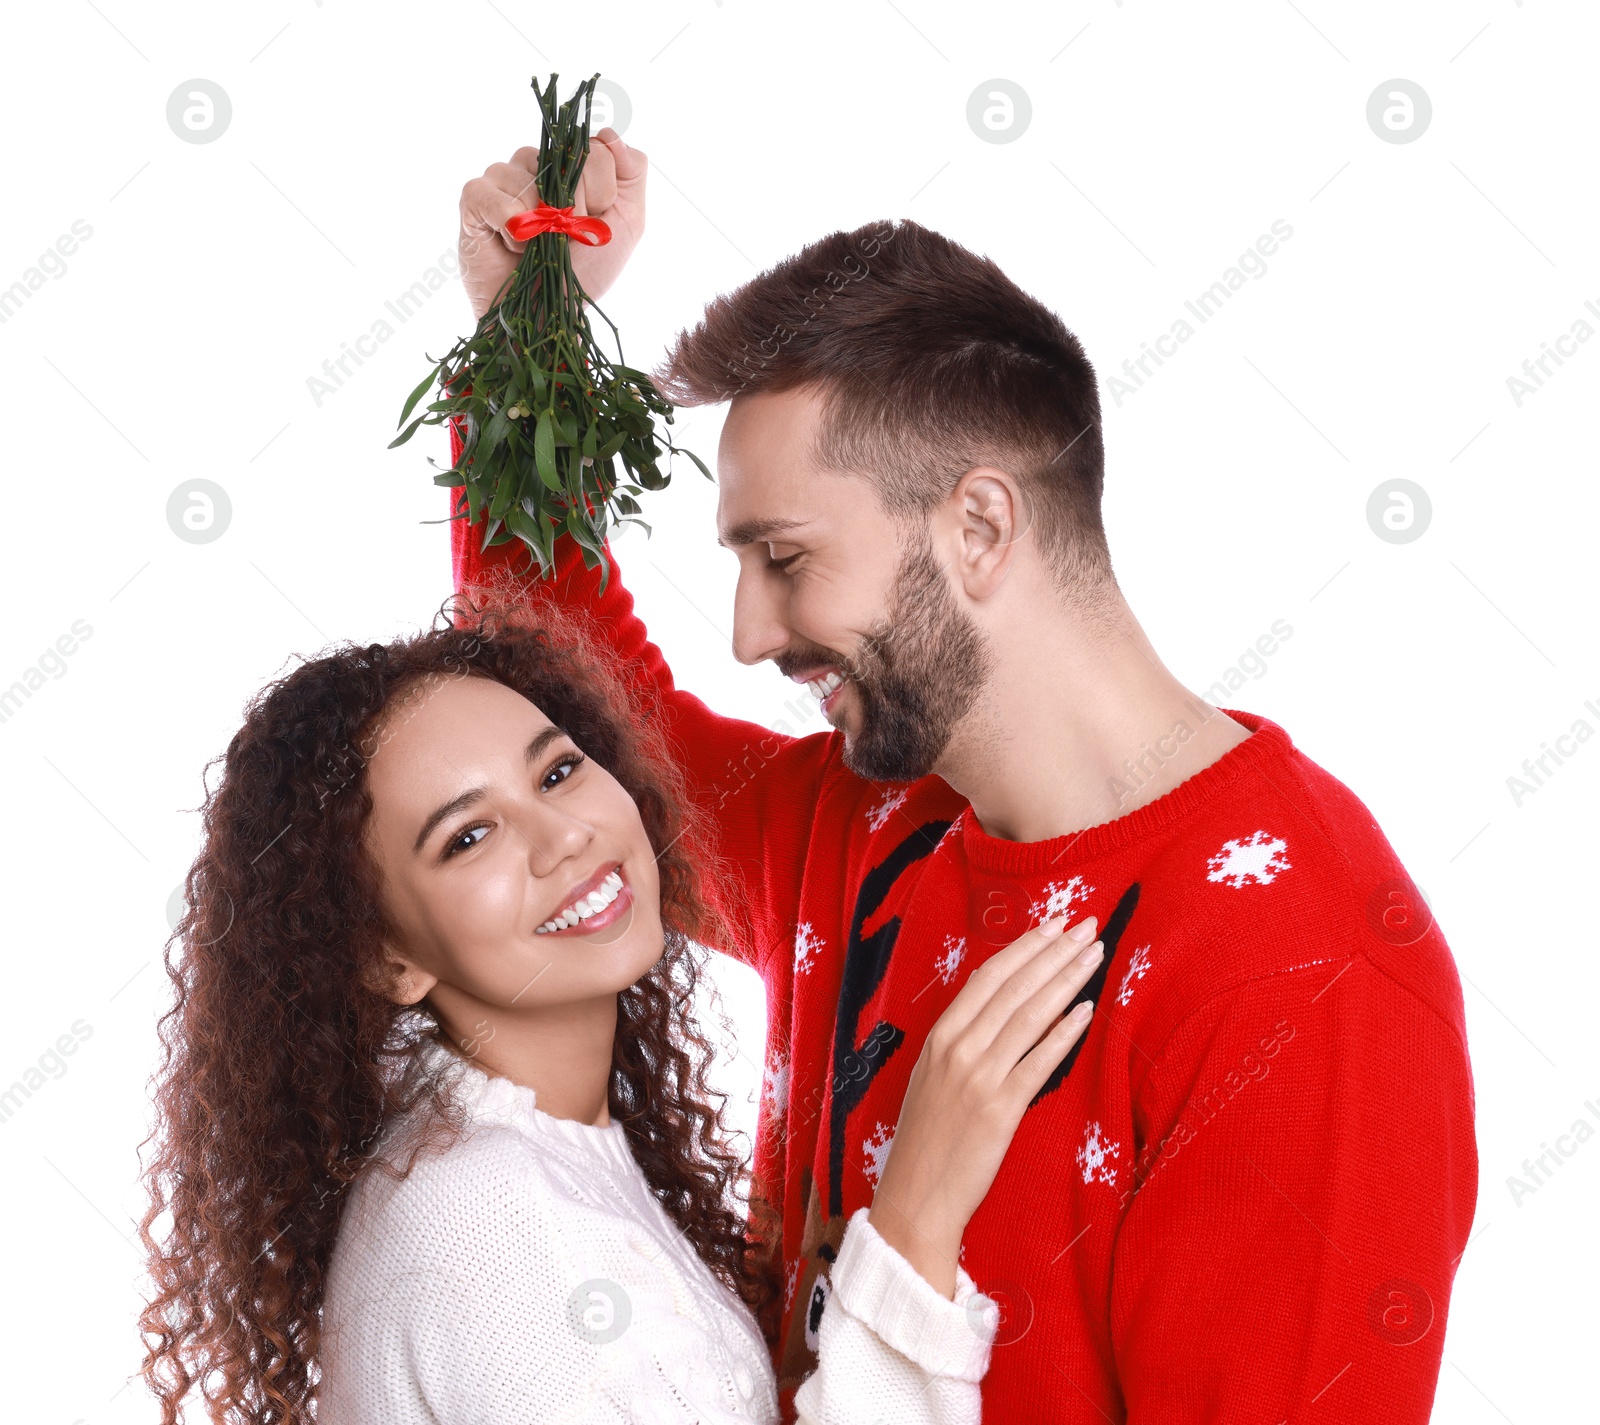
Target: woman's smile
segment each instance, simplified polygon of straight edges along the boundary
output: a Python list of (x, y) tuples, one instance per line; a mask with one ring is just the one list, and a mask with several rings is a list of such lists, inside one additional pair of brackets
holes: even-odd
[(587, 878), (566, 901), (558, 913), (535, 930), (536, 934), (547, 935), (588, 934), (613, 926), (631, 910), (634, 899), (619, 862), (601, 874)]

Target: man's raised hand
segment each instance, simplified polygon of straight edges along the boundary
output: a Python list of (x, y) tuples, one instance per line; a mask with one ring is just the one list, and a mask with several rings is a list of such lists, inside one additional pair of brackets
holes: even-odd
[[(538, 149), (524, 145), (507, 162), (491, 164), (480, 177), (469, 180), (461, 192), (458, 249), (462, 280), (475, 317), (481, 318), (498, 299), (514, 271), (526, 244), (510, 238), (504, 227), (512, 216), (535, 207), (539, 199), (535, 176), (538, 165)], [(606, 127), (593, 137), (573, 204), (576, 215), (602, 217), (611, 229), (611, 241), (597, 248), (579, 239), (571, 240), (570, 254), (574, 273), (587, 296), (598, 299), (612, 286), (642, 236), (645, 224), (646, 154), (627, 145), (612, 127)]]

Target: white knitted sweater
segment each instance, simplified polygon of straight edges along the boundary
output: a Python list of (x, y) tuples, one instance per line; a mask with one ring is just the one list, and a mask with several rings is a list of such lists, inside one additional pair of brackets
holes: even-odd
[[(401, 1182), (369, 1169), (353, 1184), (332, 1255), (323, 1306), (322, 1372), (318, 1416), (323, 1425), (600, 1425), (728, 1425), (779, 1419), (770, 1355), (749, 1310), (700, 1260), (653, 1194), (618, 1124), (603, 1128), (554, 1117), (536, 1108), (534, 1090), (485, 1073), (431, 1042), (423, 1050), (425, 1068), (441, 1074), (469, 1115), (469, 1131), (444, 1151), (422, 1155)], [(873, 1230), (863, 1210), (852, 1216), (831, 1274), (833, 1290), (819, 1330), (818, 1367), (795, 1395), (800, 1420), (818, 1425), (975, 1425), (999, 1312), (960, 1268), (955, 1301), (942, 1297)]]

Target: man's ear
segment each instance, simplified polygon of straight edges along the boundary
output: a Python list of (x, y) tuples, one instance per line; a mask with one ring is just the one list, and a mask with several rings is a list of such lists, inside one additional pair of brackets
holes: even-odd
[(391, 940), (385, 939), (382, 949), (383, 962), (367, 976), (368, 988), (400, 1005), (413, 1005), (421, 1001), (438, 982), (438, 976), (424, 970), (403, 956)]
[(957, 573), (970, 597), (981, 600), (993, 594), (1006, 579), (1018, 543), (1032, 536), (1033, 511), (1029, 493), (1008, 474), (994, 467), (978, 466), (967, 470), (950, 494), (959, 538)]

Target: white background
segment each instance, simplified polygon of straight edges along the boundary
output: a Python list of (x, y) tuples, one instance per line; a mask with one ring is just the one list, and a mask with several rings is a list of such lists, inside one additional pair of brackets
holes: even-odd
[[(1065, 317), (1107, 379), (1280, 218), (1294, 228), (1266, 268), (1120, 405), (1105, 391), (1108, 526), (1119, 579), (1159, 650), (1191, 688), (1206, 689), (1279, 618), (1294, 632), (1231, 704), (1268, 715), (1369, 804), (1440, 919), (1464, 979), (1483, 1171), (1476, 1226), (1453, 1293), (1435, 1419), (1519, 1424), (1591, 1413), (1600, 1144), (1584, 1143), (1519, 1204), (1507, 1180), (1580, 1118), (1600, 1127), (1594, 928), (1580, 908), (1595, 883), (1598, 738), (1516, 805), (1506, 779), (1580, 718), (1600, 731), (1600, 666), (1594, 634), (1595, 412), (1600, 342), (1588, 342), (1518, 405), (1506, 381), (1600, 302), (1594, 100), (1600, 20), (1581, 0), (1466, 0), (1450, 5), (1253, 0), (1227, 6), (1112, 0), (1044, 6), (895, 3), (598, 5), (273, 3), (242, 7), (71, 0), (6, 14), (4, 289), (82, 219), (93, 235), (0, 325), (0, 365), (11, 406), (0, 687), (21, 676), (79, 618), (94, 632), (0, 729), (9, 1002), (0, 1085), (20, 1076), (78, 1019), (93, 1033), (1, 1129), (8, 1288), (0, 1302), (7, 1418), (45, 1425), (154, 1419), (138, 1381), (135, 1146), (144, 1133), (169, 898), (195, 852), (202, 764), (225, 746), (247, 697), (291, 660), (341, 638), (382, 639), (427, 622), (450, 588), (444, 505), (423, 457), (449, 458), (440, 429), (387, 452), (402, 398), (472, 322), (459, 284), (444, 288), (319, 406), (306, 382), (454, 246), (461, 184), (539, 135), (530, 78), (606, 76), (632, 97), (628, 139), (651, 157), (649, 233), (608, 303), (634, 364), (649, 367), (706, 302), (828, 230), (910, 216), (985, 254)], [(734, 559), (713, 546), (714, 489), (686, 463), (617, 551), (644, 616), (682, 683), (725, 712), (774, 723), (792, 690), (771, 667), (740, 668), (727, 646)], [(1365, 120), (1369, 94), (1399, 76), (1431, 96), (1432, 124), (1412, 143), (1381, 142)], [(226, 489), (233, 519), (221, 539), (194, 546), (168, 529), (168, 496), (195, 477)], [(197, 76), (223, 87), (234, 114), (215, 142), (181, 143), (165, 119), (169, 95)], [(1421, 539), (1392, 545), (1367, 526), (1368, 496), (1399, 476), (1427, 490), (1433, 519)], [(762, 1036), (760, 989), (746, 971), (722, 974), (745, 1050), (725, 1074), (746, 1123)], [(1033, 119), (1011, 143), (983, 143), (966, 122), (968, 96), (998, 76), (1027, 91)], [(711, 460), (722, 411), (683, 414), (679, 439)]]

